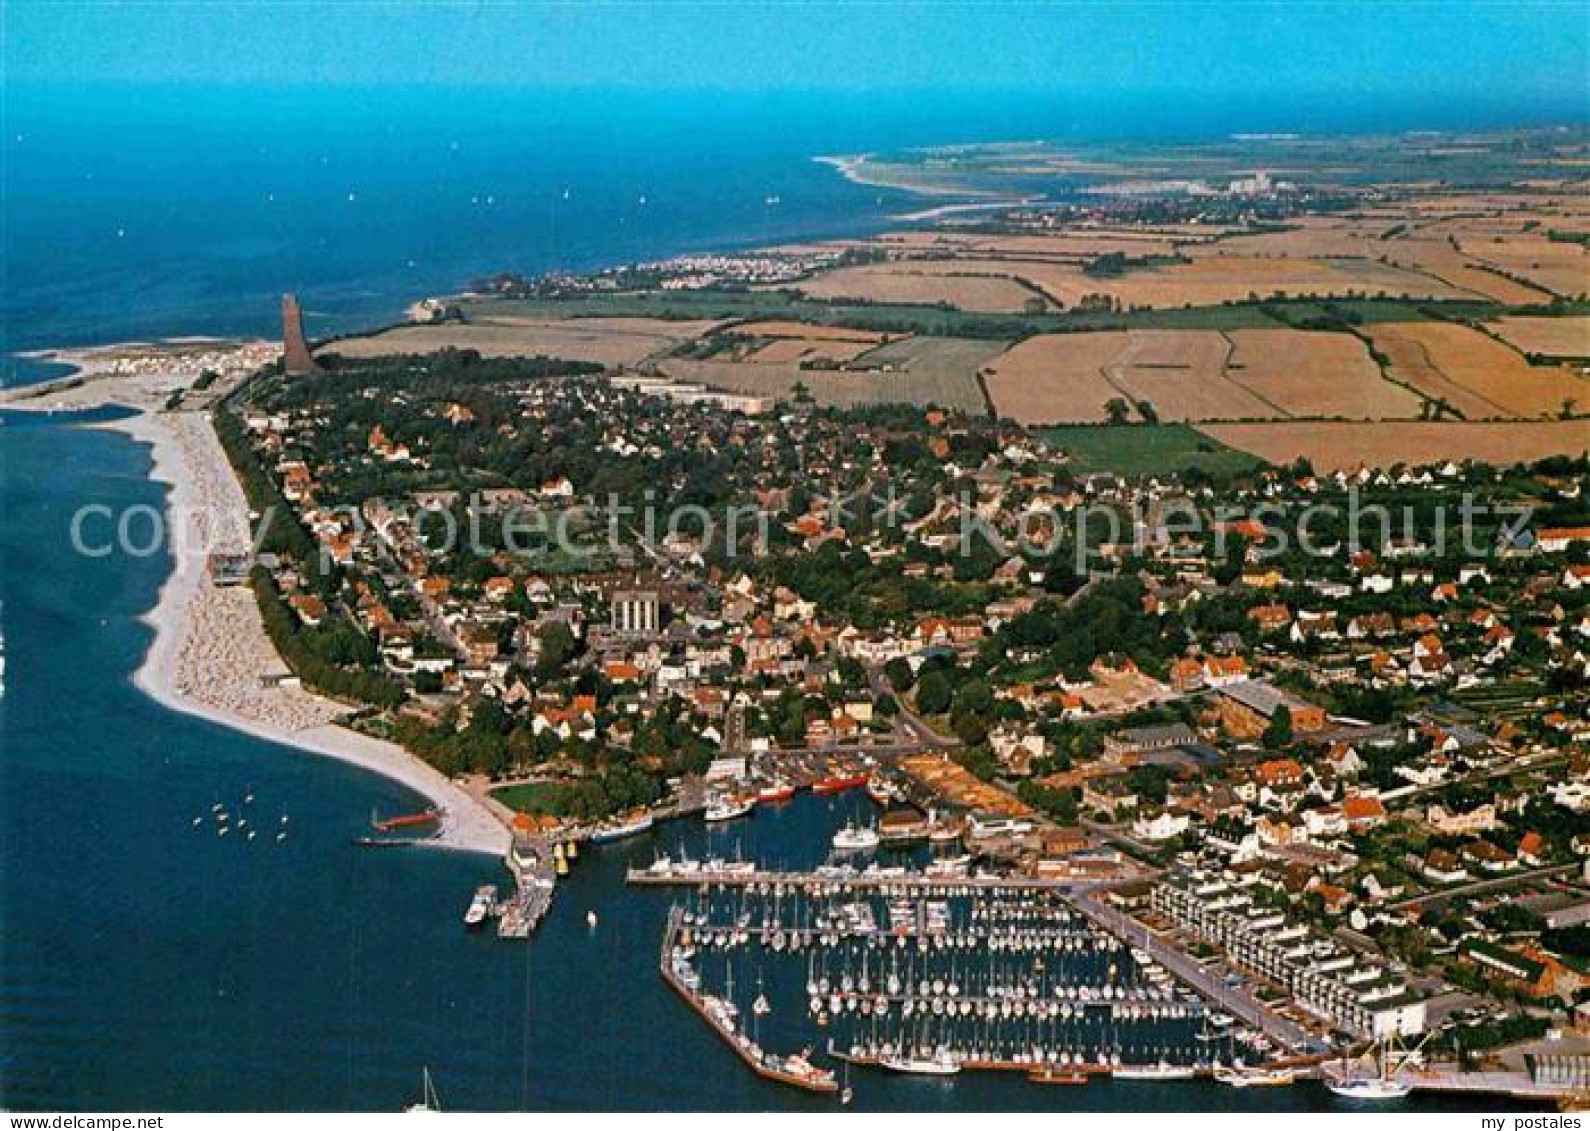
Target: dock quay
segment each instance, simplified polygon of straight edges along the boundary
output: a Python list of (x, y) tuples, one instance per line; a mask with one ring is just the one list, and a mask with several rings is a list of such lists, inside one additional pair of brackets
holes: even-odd
[(746, 1066), (763, 1078), (817, 1093), (829, 1094), (838, 1092), (838, 1085), (832, 1072), (817, 1068), (808, 1061), (805, 1054), (783, 1057), (767, 1052), (737, 1028), (734, 1006), (702, 991), (699, 978), (689, 964), (688, 952), (680, 947), (679, 938), (683, 911), (675, 907), (670, 913), (663, 935), (658, 967), (663, 979), (719, 1036)]
[(1451, 1095), (1490, 1095), (1533, 1101), (1545, 1104), (1568, 1100), (1583, 1101), (1590, 1098), (1590, 1086), (1577, 1087), (1540, 1081), (1523, 1071), (1476, 1071), (1472, 1072), (1444, 1071), (1438, 1067), (1422, 1069), (1405, 1069), (1398, 1074), (1398, 1082), (1411, 1086), (1412, 1090)]
[(1234, 987), (1210, 974), (1192, 957), (1160, 940), (1144, 925), (1100, 901), (1095, 892), (1077, 894), (1071, 901), (1076, 908), (1103, 929), (1145, 951), (1180, 980), (1194, 989), (1207, 1000), (1213, 1001), (1294, 1053), (1305, 1057), (1330, 1052), (1328, 1043), (1264, 1005), (1244, 987)]
[[(968, 1057), (955, 1061), (959, 1068), (968, 1071), (1014, 1072), (1030, 1076), (1052, 1070), (1066, 1074), (1091, 1078), (1108, 1078), (1116, 1072), (1115, 1066), (1099, 1063), (1075, 1063), (1063, 1067), (1047, 1062)], [(886, 1068), (883, 1057), (876, 1054), (857, 1051), (845, 1051), (835, 1048), (831, 1042), (826, 1052), (832, 1059), (859, 1067)], [(1211, 1073), (1206, 1069), (1199, 1069), (1195, 1075), (1207, 1077)]]
[(552, 845), (543, 838), (534, 836), (517, 836), (512, 844), (506, 862), (515, 879), (515, 889), (512, 896), (497, 907), (499, 938), (527, 939), (550, 909), (556, 881), (556, 869)]
[(1064, 878), (1020, 877), (985, 875), (957, 876), (886, 870), (870, 871), (773, 872), (744, 868), (679, 867), (676, 862), (674, 867), (630, 868), (625, 881), (636, 886), (742, 887), (769, 892), (834, 893), (844, 891), (886, 891), (907, 894), (971, 894), (975, 892), (1020, 891), (1049, 891), (1063, 894), (1087, 890), (1095, 883)]

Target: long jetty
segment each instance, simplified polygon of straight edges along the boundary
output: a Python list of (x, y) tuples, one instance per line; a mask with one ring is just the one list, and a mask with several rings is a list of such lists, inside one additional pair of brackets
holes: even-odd
[(708, 1008), (704, 996), (681, 980), (675, 970), (674, 955), (682, 923), (682, 909), (676, 907), (671, 910), (664, 932), (659, 958), (659, 967), (662, 978), (712, 1029), (748, 1067), (760, 1077), (817, 1093), (836, 1093), (839, 1087), (831, 1073), (814, 1069), (806, 1064), (806, 1071), (790, 1070), (788, 1060), (769, 1054), (745, 1035), (734, 1030), (721, 1013)]

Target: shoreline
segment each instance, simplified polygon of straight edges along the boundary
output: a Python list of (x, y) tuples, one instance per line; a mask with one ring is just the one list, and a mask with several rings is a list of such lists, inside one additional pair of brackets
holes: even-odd
[[(132, 390), (78, 385), (64, 391), (66, 404), (46, 396), (27, 396), (27, 385), (5, 391), (0, 407), (27, 412), (82, 411), (105, 407), (130, 407), (136, 414), (83, 427), (121, 433), (150, 449), (149, 481), (166, 487), (162, 508), (168, 523), (167, 551), (172, 564), (153, 605), (138, 618), (155, 633), (141, 663), (130, 677), (136, 687), (161, 706), (303, 752), (341, 761), (413, 790), (443, 814), (437, 834), (415, 844), (505, 857), (512, 834), (492, 810), (465, 789), (396, 744), (348, 729), (336, 721), (349, 713), (348, 707), (296, 687), (263, 687), (259, 661), (269, 656), (280, 674), (288, 669), (265, 633), (252, 590), (246, 586), (222, 588), (210, 583), (203, 549), (212, 532), (193, 527), (214, 516), (246, 526), (248, 513), (241, 489), (205, 412), (159, 413)], [(223, 690), (260, 709), (248, 714), (233, 706), (187, 694), (184, 678), (201, 669)], [(230, 671), (220, 670), (211, 651), (220, 642), (234, 662)]]

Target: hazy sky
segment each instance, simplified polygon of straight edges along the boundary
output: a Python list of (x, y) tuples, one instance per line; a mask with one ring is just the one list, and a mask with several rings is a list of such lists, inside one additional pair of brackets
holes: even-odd
[(5, 68), (14, 84), (191, 81), (210, 83), (421, 84), (690, 90), (851, 92), (882, 89), (1073, 91), (1111, 89), (1228, 96), (1370, 94), (1541, 101), (1584, 112), (1590, 78), (1590, 0), (1552, 3), (1091, 3), (1010, 4), (892, 3), (444, 3), (72, 3), (8, 0), (5, 7)]

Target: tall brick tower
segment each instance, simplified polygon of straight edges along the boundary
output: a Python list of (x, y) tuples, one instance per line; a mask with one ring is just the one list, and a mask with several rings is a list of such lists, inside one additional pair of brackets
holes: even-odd
[(301, 310), (295, 294), (283, 294), (281, 307), (283, 330), (284, 361), (286, 373), (293, 375), (307, 375), (320, 372), (320, 368), (313, 358), (303, 332)]

